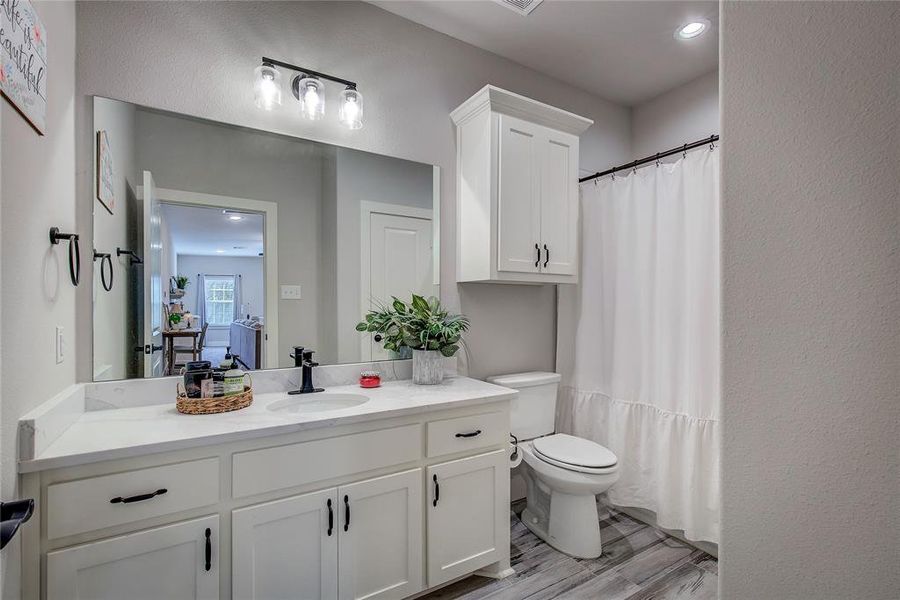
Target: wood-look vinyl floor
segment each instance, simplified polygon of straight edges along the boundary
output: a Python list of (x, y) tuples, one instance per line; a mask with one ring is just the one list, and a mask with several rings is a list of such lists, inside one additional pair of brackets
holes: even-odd
[(511, 562), (516, 574), (500, 581), (472, 576), (423, 597), (432, 600), (464, 599), (469, 600), (547, 600), (551, 599), (596, 600), (714, 600), (717, 596), (717, 560), (710, 555), (620, 512), (603, 507), (600, 512), (606, 517), (600, 520), (603, 554), (597, 559), (575, 559), (555, 550), (533, 534), (522, 524), (517, 515), (524, 506), (518, 503), (511, 514)]

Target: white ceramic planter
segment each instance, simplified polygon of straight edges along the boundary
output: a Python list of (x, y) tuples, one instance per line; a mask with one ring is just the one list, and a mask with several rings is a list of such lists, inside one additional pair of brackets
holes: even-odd
[(440, 351), (413, 350), (413, 383), (423, 385), (431, 385), (440, 384), (443, 379), (443, 367), (442, 360), (443, 356)]

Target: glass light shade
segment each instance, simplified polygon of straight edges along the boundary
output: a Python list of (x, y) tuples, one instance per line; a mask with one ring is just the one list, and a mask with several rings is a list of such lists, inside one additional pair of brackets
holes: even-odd
[(352, 131), (362, 127), (363, 107), (363, 96), (354, 88), (347, 88), (341, 92), (340, 99), (341, 104), (340, 107), (339, 120)]
[(307, 76), (300, 79), (298, 86), (299, 98), (302, 117), (312, 120), (318, 120), (322, 119), (324, 115), (325, 101), (324, 86), (322, 81), (314, 77)]
[(255, 88), (255, 103), (258, 108), (270, 111), (277, 105), (281, 106), (282, 100), (282, 93), (281, 74), (274, 66), (268, 65), (262, 65), (255, 68), (254, 72)]

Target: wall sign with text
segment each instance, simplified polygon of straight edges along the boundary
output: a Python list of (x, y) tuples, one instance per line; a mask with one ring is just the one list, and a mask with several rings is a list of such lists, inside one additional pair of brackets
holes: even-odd
[(29, 0), (0, 0), (0, 91), (29, 123), (43, 136), (46, 130), (47, 88), (47, 47), (46, 30)]

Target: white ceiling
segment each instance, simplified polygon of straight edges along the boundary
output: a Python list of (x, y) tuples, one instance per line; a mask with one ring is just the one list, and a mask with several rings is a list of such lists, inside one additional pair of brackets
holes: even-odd
[(260, 214), (243, 214), (243, 219), (239, 221), (229, 220), (221, 208), (212, 208), (163, 204), (161, 208), (162, 216), (169, 228), (174, 254), (221, 256), (257, 256), (263, 251), (264, 227), (264, 217)]
[[(718, 62), (718, 3), (714, 1), (648, 1), (546, 0), (527, 16), (523, 16), (491, 0), (370, 0), (373, 4), (402, 17), (504, 57), (614, 102), (629, 106), (643, 102), (715, 69)], [(675, 40), (674, 33), (679, 26), (699, 18), (708, 19), (712, 24), (711, 29), (693, 40)]]

